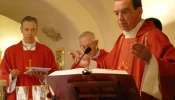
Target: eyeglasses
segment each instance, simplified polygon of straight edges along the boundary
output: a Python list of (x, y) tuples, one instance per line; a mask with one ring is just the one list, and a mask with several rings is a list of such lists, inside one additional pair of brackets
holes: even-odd
[(93, 47), (91, 46), (97, 41), (93, 41), (93, 42), (85, 46), (80, 46), (81, 49), (84, 50), (89, 47)]

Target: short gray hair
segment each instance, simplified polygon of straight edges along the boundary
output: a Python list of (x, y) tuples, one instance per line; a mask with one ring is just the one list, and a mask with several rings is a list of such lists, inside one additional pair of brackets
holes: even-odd
[(86, 31), (82, 33), (79, 37), (79, 39), (85, 36), (90, 35), (93, 42), (94, 41), (96, 40), (95, 34), (94, 33), (89, 31)]

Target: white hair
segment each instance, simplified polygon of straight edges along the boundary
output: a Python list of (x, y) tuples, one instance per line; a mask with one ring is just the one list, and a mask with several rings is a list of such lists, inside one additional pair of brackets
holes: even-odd
[(96, 40), (95, 34), (94, 33), (89, 31), (86, 31), (82, 33), (79, 37), (79, 39), (85, 36), (90, 35), (93, 42), (94, 41)]

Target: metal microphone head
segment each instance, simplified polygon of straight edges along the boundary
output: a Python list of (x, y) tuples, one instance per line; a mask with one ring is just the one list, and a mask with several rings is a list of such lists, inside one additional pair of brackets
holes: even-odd
[(84, 54), (88, 54), (91, 50), (91, 48), (89, 46), (84, 52)]

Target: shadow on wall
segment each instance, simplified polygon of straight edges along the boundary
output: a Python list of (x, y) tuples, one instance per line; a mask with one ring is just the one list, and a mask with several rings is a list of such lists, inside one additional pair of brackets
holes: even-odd
[(172, 22), (164, 26), (163, 27), (163, 31), (168, 37), (171, 43), (175, 46), (175, 38), (174, 40), (175, 34), (175, 21)]
[[(78, 38), (79, 34), (73, 23), (71, 23), (69, 19), (57, 9), (56, 9), (49, 4), (42, 0), (16, 0), (18, 1), (12, 0), (0, 0), (0, 14), (1, 14), (7, 17), (20, 23), (22, 18), (28, 15), (33, 16), (34, 16), (38, 19), (39, 23), (38, 22), (39, 26), (37, 37), (38, 39), (41, 43), (46, 45), (51, 48), (55, 55), (55, 50), (60, 47), (64, 47), (65, 49), (65, 61), (67, 61), (64, 65), (68, 67), (72, 64), (72, 60), (68, 53), (67, 53), (70, 49), (71, 48), (78, 48)], [(56, 42), (47, 37), (41, 30), (41, 29), (46, 26), (54, 26), (59, 32), (63, 38), (63, 40)]]

